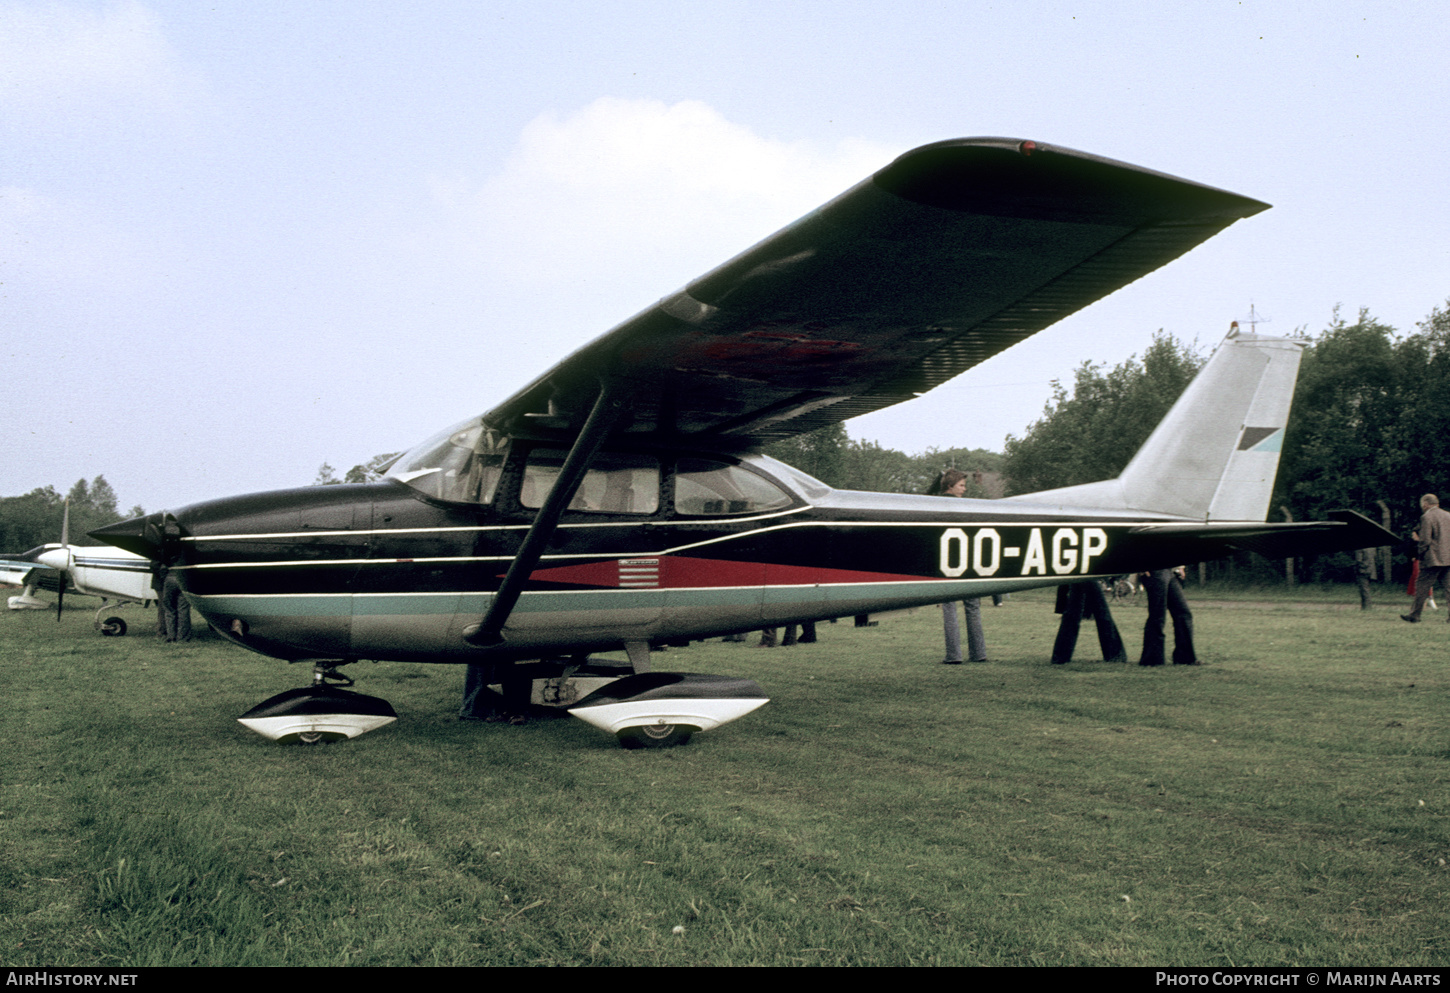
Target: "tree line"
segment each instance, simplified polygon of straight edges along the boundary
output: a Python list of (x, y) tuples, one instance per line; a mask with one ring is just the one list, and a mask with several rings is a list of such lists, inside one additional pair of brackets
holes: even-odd
[(0, 552), (19, 553), (42, 544), (60, 541), (67, 500), (70, 507), (69, 537), (72, 544), (94, 545), (99, 543), (86, 536), (88, 531), (128, 518), (144, 515), (145, 511), (138, 504), (124, 514), (119, 511), (116, 492), (101, 474), (91, 480), (79, 479), (64, 496), (51, 486), (42, 487), (20, 496), (0, 498)]
[[(1418, 497), (1430, 491), (1444, 496), (1450, 482), (1450, 310), (1437, 307), (1407, 335), (1361, 311), (1352, 323), (1336, 310), (1330, 324), (1315, 335), (1296, 330), (1304, 352), (1271, 507), (1271, 519), (1316, 520), (1339, 508), (1357, 511), (1406, 537), (1419, 518)], [(1111, 478), (1120, 472), (1207, 358), (1203, 349), (1159, 332), (1145, 353), (1111, 369), (1089, 362), (1077, 368), (1071, 388), (1057, 381), (1042, 416), (1021, 437), (1008, 437), (1003, 460), (1009, 493), (1023, 493)], [(1353, 578), (1353, 562), (1346, 552), (1294, 562), (1295, 577), (1304, 581), (1346, 581)], [(1284, 581), (1283, 565), (1246, 555), (1214, 564), (1208, 573)], [(1393, 555), (1397, 579), (1408, 562), (1402, 548)]]
[(875, 442), (849, 438), (844, 424), (834, 424), (803, 435), (781, 440), (765, 447), (764, 453), (808, 473), (835, 488), (881, 492), (924, 493), (944, 469), (955, 468), (968, 473), (968, 496), (988, 497), (1001, 496), (1000, 482), (1003, 458), (1001, 454), (982, 449), (957, 448), (945, 449), (930, 448), (915, 455), (884, 447)]

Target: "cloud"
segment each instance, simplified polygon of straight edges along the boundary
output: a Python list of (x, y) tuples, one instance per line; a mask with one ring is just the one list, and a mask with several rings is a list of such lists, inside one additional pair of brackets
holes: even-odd
[(94, 114), (100, 109), (111, 113), (124, 106), (150, 109), (171, 104), (178, 91), (178, 60), (154, 13), (138, 3), (121, 3), (97, 9), (47, 2), (34, 4), (8, 3), (0, 5), (0, 119), (23, 125), (41, 121), (54, 126), (56, 115)]
[(512, 280), (547, 281), (626, 279), (638, 273), (653, 286), (653, 299), (706, 271), (841, 192), (887, 163), (900, 149), (850, 139), (825, 147), (805, 142), (786, 142), (759, 136), (698, 100), (667, 104), (659, 100), (600, 98), (572, 114), (543, 114), (527, 125), (500, 172), (477, 186), (439, 181), (434, 188), (435, 201), (453, 217), (460, 233), (480, 247), (488, 268)]

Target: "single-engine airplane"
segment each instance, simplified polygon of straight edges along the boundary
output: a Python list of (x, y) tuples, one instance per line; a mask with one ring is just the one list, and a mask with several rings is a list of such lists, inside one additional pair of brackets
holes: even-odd
[(1394, 537), (1356, 514), (1302, 525), (1264, 523), (1301, 350), (1294, 342), (1252, 335), (1230, 336), (1119, 478), (999, 501), (839, 491), (758, 452), (764, 444), (911, 399), (1175, 258), (1233, 222), (1267, 208), (1256, 200), (1070, 149), (1016, 139), (972, 138), (930, 144), (907, 153), (837, 198), (585, 346), (487, 413), (446, 429), (397, 459), (381, 483), (303, 488), (205, 502), (95, 530), (94, 537), (174, 566), (194, 607), (223, 635), (254, 652), (314, 664), (314, 686), (274, 696), (242, 721), (280, 741), (347, 738), (393, 719), (387, 702), (334, 688), (335, 667), (361, 659), (474, 664), (500, 678), (570, 674), (594, 651), (625, 649), (634, 672), (577, 702), (571, 711), (634, 745), (670, 744), (755, 708), (765, 697), (749, 680), (649, 672), (649, 646), (802, 621), (874, 612), (1127, 573), (1217, 557), (1245, 547), (1273, 556), (1382, 545)]
[(63, 518), (61, 542), (38, 546), (18, 555), (0, 557), (0, 585), (22, 587), (22, 593), (7, 598), (7, 607), (12, 610), (49, 610), (52, 605), (34, 595), (38, 588), (54, 590), (57, 595), (55, 610), (59, 620), (67, 587), (78, 593), (103, 598), (94, 618), (94, 626), (104, 636), (122, 636), (128, 631), (125, 620), (118, 616), (100, 617), (105, 613), (131, 603), (144, 605), (155, 596), (151, 587), (152, 563), (146, 556), (112, 546), (82, 546), (69, 543), (69, 507), (67, 502)]

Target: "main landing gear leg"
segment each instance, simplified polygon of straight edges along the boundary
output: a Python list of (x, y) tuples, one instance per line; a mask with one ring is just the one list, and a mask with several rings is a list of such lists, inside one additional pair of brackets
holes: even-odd
[(337, 672), (338, 668), (353, 661), (349, 660), (319, 660), (314, 663), (312, 685), (306, 688), (292, 690), (273, 696), (237, 719), (243, 725), (278, 743), (312, 744), (350, 739), (393, 722), (398, 717), (388, 701), (338, 688), (353, 685), (353, 680)]
[(352, 659), (334, 662), (324, 661), (318, 661), (314, 663), (312, 679), (313, 687), (331, 686), (336, 687), (349, 687), (354, 685), (354, 680), (336, 671), (344, 665), (351, 664)]
[(650, 646), (647, 641), (627, 641), (625, 645), (626, 653), (635, 674), (649, 673), (651, 671)]

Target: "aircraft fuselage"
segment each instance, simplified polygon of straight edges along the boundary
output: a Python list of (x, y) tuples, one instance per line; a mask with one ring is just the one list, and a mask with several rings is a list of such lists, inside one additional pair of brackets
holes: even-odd
[(280, 491), (197, 504), (178, 511), (180, 576), (191, 601), (215, 628), (252, 650), (287, 659), (369, 659), (448, 663), (545, 657), (619, 648), (626, 640), (656, 642), (712, 636), (799, 621), (877, 612), (1167, 566), (1184, 550), (1134, 537), (1135, 528), (1176, 519), (1071, 511), (1016, 503), (830, 490), (816, 483), (810, 495), (799, 492), (799, 478), (770, 473), (773, 461), (749, 457), (729, 464), (759, 477), (788, 497), (788, 505), (760, 512), (710, 505), (706, 515), (681, 513), (671, 485), (683, 460), (662, 459), (662, 491), (649, 514), (566, 513), (504, 629), (504, 645), (485, 651), (467, 644), (462, 634), (482, 616), (530, 526), (531, 515), (505, 483), (489, 506), (437, 503), (398, 481)]

